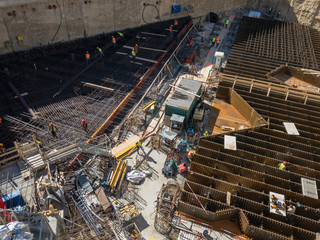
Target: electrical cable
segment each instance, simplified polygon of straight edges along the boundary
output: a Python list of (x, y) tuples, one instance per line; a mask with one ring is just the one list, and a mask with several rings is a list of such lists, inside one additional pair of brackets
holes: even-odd
[(144, 16), (144, 12), (147, 6), (152, 6), (157, 10), (158, 16), (157, 14), (156, 19), (160, 19), (160, 14), (159, 10), (156, 5), (147, 3), (145, 3), (145, 5), (142, 11), (142, 20), (147, 24), (152, 23), (150, 22), (145, 21)]
[(61, 8), (59, 4), (58, 0), (56, 0), (57, 6), (59, 7), (60, 15), (60, 22), (55, 34), (54, 35), (51, 41), (51, 44), (53, 42), (58, 33), (60, 29), (62, 24), (62, 18), (63, 18), (62, 14), (63, 16)]

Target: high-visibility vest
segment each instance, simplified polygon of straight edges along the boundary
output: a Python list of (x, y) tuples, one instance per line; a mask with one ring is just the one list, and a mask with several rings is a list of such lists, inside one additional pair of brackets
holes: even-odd
[(228, 25), (229, 24), (229, 20), (226, 20), (226, 24)]
[(189, 43), (191, 47), (193, 44), (193, 40), (190, 40), (190, 43)]
[(279, 169), (281, 170), (284, 170), (286, 166), (282, 163), (279, 165)]
[(100, 49), (99, 47), (98, 50), (101, 54), (102, 51), (101, 47)]
[(49, 128), (51, 132), (55, 132), (56, 130), (56, 129), (55, 125), (50, 125)]
[(172, 31), (172, 27), (170, 25), (169, 29), (170, 33)]
[(125, 36), (120, 32), (118, 32), (119, 36), (121, 37)]
[(112, 41), (115, 45), (116, 41), (116, 40), (113, 36)]
[(203, 31), (202, 35), (203, 39), (205, 37), (205, 33)]
[(141, 147), (142, 146), (142, 142), (140, 140), (137, 144), (138, 147)]
[(85, 122), (82, 122), (82, 127), (87, 128), (87, 122), (83, 121)]
[(206, 133), (206, 132), (202, 135), (206, 137), (207, 136), (209, 136), (209, 133)]
[(87, 60), (88, 59), (90, 58), (90, 54), (88, 53), (85, 54)]
[(220, 38), (217, 38), (217, 42), (219, 45), (220, 41)]
[(138, 45), (136, 43), (135, 47), (135, 51), (138, 51)]
[(176, 19), (174, 22), (174, 25), (178, 25), (178, 21)]
[(272, 11), (272, 7), (271, 8), (270, 6), (269, 11)]
[(212, 40), (212, 41), (214, 44), (216, 40), (215, 36)]
[(135, 56), (136, 54), (134, 50), (132, 50), (132, 56)]

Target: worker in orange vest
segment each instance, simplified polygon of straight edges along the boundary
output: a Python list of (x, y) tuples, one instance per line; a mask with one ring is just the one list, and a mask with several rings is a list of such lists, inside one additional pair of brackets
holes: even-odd
[(202, 35), (201, 41), (203, 42), (205, 36), (205, 32), (203, 32)]
[(0, 116), (0, 128), (2, 124), (2, 118)]
[(217, 47), (220, 43), (220, 38), (218, 38), (216, 39)]
[(189, 43), (191, 47), (193, 44), (193, 40), (191, 39)]
[(134, 48), (136, 53), (137, 53), (139, 46), (138, 48), (138, 43), (137, 45), (136, 43)]
[(84, 130), (87, 131), (87, 123), (83, 118), (82, 123), (81, 125)]
[(90, 62), (90, 55), (88, 51), (87, 50), (85, 55), (86, 61), (87, 66), (89, 63), (90, 65), (91, 60)]
[(172, 31), (173, 25), (170, 25), (169, 30), (171, 38), (173, 35)]
[(116, 40), (114, 36), (112, 36), (112, 42), (115, 48), (116, 42)]
[(5, 149), (3, 143), (0, 143), (0, 153), (5, 153)]
[(178, 24), (178, 22), (175, 18), (174, 23), (175, 28)]

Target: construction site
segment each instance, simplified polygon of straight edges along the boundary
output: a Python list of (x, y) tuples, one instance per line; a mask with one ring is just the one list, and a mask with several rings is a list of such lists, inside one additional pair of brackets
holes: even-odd
[(229, 2), (204, 0), (196, 1), (113, 1), (13, 0), (0, 2), (0, 9), (2, 13), (0, 43), (0, 239), (77, 240), (93, 239), (128, 240), (200, 240), (204, 239), (225, 240), (320, 240), (320, 34), (319, 1), (233, 0)]

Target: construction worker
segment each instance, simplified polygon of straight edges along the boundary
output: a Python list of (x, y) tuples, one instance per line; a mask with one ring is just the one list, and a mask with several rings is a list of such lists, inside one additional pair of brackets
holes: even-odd
[(136, 145), (137, 147), (137, 152), (139, 153), (140, 148), (143, 152), (142, 145), (142, 139), (140, 138)]
[(204, 31), (202, 34), (201, 42), (203, 42), (204, 41), (205, 33)]
[(193, 44), (193, 40), (191, 39), (189, 43), (190, 46), (194, 45)]
[(215, 45), (216, 37), (213, 37), (212, 41), (212, 45)]
[(216, 39), (217, 45), (218, 47), (220, 43), (220, 38), (218, 38)]
[(131, 54), (133, 58), (133, 61), (135, 61), (136, 55), (135, 49), (133, 47)]
[(230, 22), (228, 18), (225, 23), (225, 27), (228, 28), (229, 24), (229, 23)]
[(117, 32), (119, 36), (120, 37), (124, 37), (124, 34), (120, 32)]
[(116, 42), (116, 40), (114, 36), (112, 36), (112, 42), (115, 48)]
[(178, 22), (175, 18), (174, 23), (175, 28), (178, 24)]
[(279, 10), (277, 16), (278, 19), (281, 13), (281, 10)]
[(100, 54), (100, 58), (103, 58), (104, 56), (104, 54), (101, 48), (97, 47), (97, 49)]
[(296, 88), (299, 86), (297, 84), (293, 84), (293, 87)]
[(36, 141), (36, 142), (39, 148), (42, 149), (43, 146), (41, 141), (37, 140)]
[(1, 154), (5, 153), (5, 149), (3, 143), (0, 143), (0, 153), (3, 153)]
[(209, 135), (208, 131), (204, 131), (206, 132), (202, 135), (205, 137), (209, 136)]
[(138, 48), (138, 44), (135, 44), (135, 45), (134, 49), (136, 53), (137, 53), (139, 46)]
[(173, 25), (170, 25), (169, 30), (170, 35), (172, 38), (173, 34), (172, 31)]
[(56, 132), (56, 127), (52, 121), (49, 125), (49, 130), (51, 133), (53, 137), (57, 137)]
[(286, 166), (287, 162), (285, 161), (282, 163), (278, 164), (278, 169), (282, 170), (286, 170)]
[(0, 127), (2, 123), (2, 118), (0, 116)]
[(89, 52), (87, 50), (85, 56), (86, 60), (86, 64), (89, 65), (91, 63), (90, 56)]
[(192, 161), (194, 153), (193, 151), (189, 151), (187, 157), (189, 161)]
[(87, 131), (87, 123), (83, 118), (82, 123), (81, 125), (84, 130)]
[(271, 6), (269, 9), (269, 16), (272, 12), (273, 8)]

